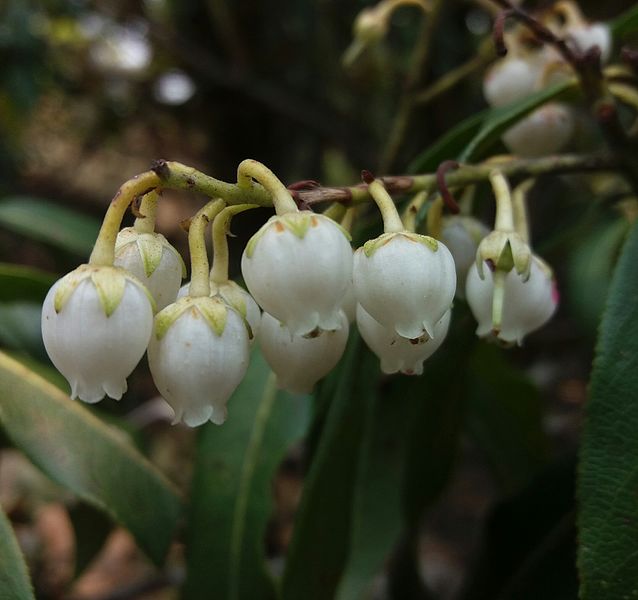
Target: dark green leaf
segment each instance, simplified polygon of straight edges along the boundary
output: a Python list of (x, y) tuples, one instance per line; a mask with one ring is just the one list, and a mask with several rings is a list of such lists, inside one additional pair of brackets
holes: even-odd
[(295, 527), (282, 584), (282, 597), (286, 600), (323, 600), (333, 598), (346, 560), (351, 525), (354, 485), (365, 410), (376, 385), (376, 379), (364, 371), (356, 380), (354, 375), (361, 366), (360, 338), (354, 334), (350, 339), (335, 396), (331, 402), (317, 450), (304, 484), (303, 495), (295, 522)]
[(576, 80), (567, 80), (546, 88), (509, 105), (491, 109), (483, 121), (481, 128), (471, 141), (466, 145), (464, 151), (459, 155), (459, 160), (463, 162), (472, 162), (482, 158), (492, 145), (499, 140), (502, 134), (510, 127), (533, 110), (551, 100), (565, 100), (575, 95), (578, 88)]
[(412, 161), (408, 167), (408, 173), (422, 173), (435, 171), (439, 164), (446, 160), (454, 159), (461, 155), (466, 147), (478, 133), (483, 123), (491, 113), (490, 109), (486, 109), (469, 117), (457, 124)]
[(11, 600), (35, 600), (26, 566), (20, 549), (14, 535), (12, 527), (4, 512), (0, 508), (0, 598)]
[(12, 303), (0, 303), (0, 345), (7, 348), (25, 353), (34, 358), (46, 358), (41, 332), (41, 305), (30, 302), (14, 302)]
[(580, 456), (578, 489), (579, 507), (579, 565), (582, 600), (598, 600), (602, 598), (633, 598), (638, 592), (638, 437), (638, 406), (637, 400), (638, 380), (638, 229), (638, 224), (634, 224), (615, 269), (600, 329), (592, 375)]
[(32, 461), (56, 482), (66, 487), (88, 503), (102, 510), (131, 531), (142, 549), (157, 563), (161, 563), (167, 550), (180, 515), (180, 501), (171, 484), (140, 454), (129, 444), (122, 433), (100, 421), (77, 402), (71, 400), (57, 388), (0, 351), (0, 423), (16, 447), (20, 448)]
[(638, 5), (634, 5), (625, 12), (614, 19), (610, 22), (610, 28), (614, 39), (619, 40), (638, 31)]
[(100, 225), (96, 219), (69, 209), (60, 206), (50, 201), (29, 197), (10, 197), (0, 200), (0, 226), (35, 240), (41, 241), (66, 251), (82, 256), (88, 256), (92, 250)]
[(69, 515), (75, 534), (75, 577), (79, 576), (88, 566), (102, 548), (113, 527), (112, 521), (102, 512), (85, 503), (80, 503), (69, 510)]
[(215, 598), (233, 600), (246, 599), (257, 600), (274, 597), (274, 588), (265, 571), (265, 531), (272, 507), (272, 478), (287, 449), (306, 432), (310, 416), (310, 397), (290, 395), (276, 390), (274, 378), (261, 354), (255, 350), (247, 375), (229, 402), (229, 418), (223, 427), (207, 425), (199, 432), (189, 523), (187, 550), (188, 574), (184, 594), (186, 598), (210, 598), (213, 590)]
[(468, 428), (478, 445), (485, 453), (504, 492), (510, 493), (519, 489), (531, 480), (545, 463), (547, 456), (546, 442), (542, 428), (542, 407), (537, 389), (527, 378), (505, 359), (503, 351), (494, 346), (479, 344), (471, 358), (467, 374), (468, 386), (466, 417)]
[(25, 266), (6, 263), (0, 263), (0, 302), (10, 302), (15, 300), (42, 302), (50, 288), (57, 279), (57, 276), (51, 274), (37, 269)]
[(567, 283), (569, 293), (568, 298), (576, 316), (580, 318), (586, 329), (592, 336), (596, 333), (604, 306), (611, 279), (613, 268), (623, 241), (629, 228), (629, 223), (624, 219), (617, 219), (610, 222), (605, 222), (593, 227), (584, 238), (573, 250), (570, 257)]

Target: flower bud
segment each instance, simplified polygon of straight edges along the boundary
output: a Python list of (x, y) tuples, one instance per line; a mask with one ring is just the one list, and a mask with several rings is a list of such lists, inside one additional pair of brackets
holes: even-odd
[(570, 141), (574, 128), (574, 119), (569, 107), (556, 103), (549, 103), (536, 110), (507, 130), (503, 136), (503, 141), (512, 153), (525, 157), (536, 157), (554, 153), (562, 149)]
[(209, 420), (219, 425), (225, 422), (227, 414), (226, 403), (244, 376), (249, 362), (249, 335), (243, 318), (218, 298), (202, 297), (185, 297), (167, 307), (156, 316), (152, 335), (148, 348), (148, 360), (152, 376), (159, 391), (175, 412), (174, 424), (181, 421), (192, 427), (198, 426)]
[(497, 107), (507, 105), (533, 93), (538, 79), (538, 70), (532, 61), (519, 58), (507, 58), (496, 63), (488, 72), (483, 83), (483, 92), (486, 100), (490, 106)]
[(119, 232), (116, 240), (114, 265), (124, 268), (140, 280), (147, 288), (155, 300), (158, 311), (176, 300), (182, 278), (186, 275), (186, 267), (178, 251), (160, 233), (140, 233), (132, 227), (123, 229)]
[(513, 270), (504, 275), (503, 303), (500, 327), (495, 330), (493, 321), (494, 275), (488, 268), (484, 270), (486, 274), (483, 280), (479, 275), (476, 264), (471, 267), (466, 281), (466, 294), (469, 305), (478, 323), (477, 335), (481, 337), (493, 336), (505, 344), (521, 343), (525, 335), (539, 328), (548, 321), (555, 311), (558, 303), (558, 295), (551, 270), (535, 255), (532, 260), (529, 278), (525, 280)]
[(392, 330), (378, 323), (361, 305), (357, 305), (357, 325), (362, 337), (368, 346), (380, 359), (382, 372), (389, 374), (399, 372), (409, 375), (421, 375), (423, 371), (423, 363), (428, 358), (440, 347), (448, 332), (451, 314), (451, 309), (447, 310), (443, 317), (434, 325), (434, 338), (424, 335), (416, 339), (409, 339), (399, 336)]
[(276, 375), (279, 387), (292, 393), (301, 394), (310, 393), (316, 383), (333, 369), (343, 354), (347, 341), (349, 328), (347, 319), (344, 313), (340, 312), (341, 328), (331, 331), (323, 331), (316, 335), (305, 337), (292, 334), (288, 328), (265, 311), (262, 316), (260, 339), (260, 346), (266, 360)]
[(417, 339), (425, 333), (435, 338), (435, 325), (450, 307), (455, 293), (456, 279), (454, 260), (446, 246), (430, 237), (406, 232), (384, 234), (374, 240), (369, 241), (355, 252), (353, 277), (356, 299), (369, 314), (382, 325), (408, 339)]
[(42, 334), (45, 347), (52, 362), (68, 381), (71, 387), (71, 398), (77, 397), (88, 403), (98, 402), (106, 395), (119, 400), (127, 388), (126, 379), (144, 354), (152, 330), (153, 314), (153, 301), (145, 287), (124, 269), (113, 267), (83, 265), (56, 282), (49, 291), (44, 301), (42, 311)]
[(287, 326), (293, 335), (305, 335), (316, 329), (333, 330), (341, 327), (340, 308), (352, 276), (352, 253), (347, 234), (339, 225), (326, 216), (306, 211), (273, 216), (250, 240), (242, 256), (242, 271), (248, 290), (262, 308)]
[(457, 282), (461, 282), (456, 289), (456, 297), (464, 298), (465, 290), (463, 283), (466, 279), (468, 270), (475, 261), (479, 242), (489, 234), (489, 229), (482, 223), (473, 217), (459, 216), (451, 216), (443, 219), (443, 223), (440, 238), (450, 251), (454, 259)]

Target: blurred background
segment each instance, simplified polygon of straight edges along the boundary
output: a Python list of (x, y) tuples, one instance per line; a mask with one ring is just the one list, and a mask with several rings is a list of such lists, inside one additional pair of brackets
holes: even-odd
[[(387, 146), (409, 71), (411, 53), (421, 26), (421, 12), (411, 7), (396, 12), (386, 39), (368, 49), (347, 69), (341, 60), (351, 41), (353, 19), (369, 2), (349, 0), (241, 0), (102, 0), (0, 0), (0, 272), (0, 346), (54, 380), (39, 334), (40, 296), (56, 278), (86, 260), (107, 204), (121, 183), (162, 158), (184, 162), (218, 178), (234, 181), (237, 164), (246, 157), (263, 161), (286, 183), (313, 178), (327, 185), (356, 184), (363, 167), (381, 174), (404, 174), (413, 158), (461, 120), (486, 107), (481, 91), (483, 71), (480, 67), (455, 88), (415, 111), (401, 145), (390, 155)], [(438, 599), (460, 597), (479, 561), (485, 563), (472, 588), (490, 590), (496, 580), (516, 598), (545, 596), (516, 594), (517, 579), (503, 583), (508, 559), (515, 574), (538, 568), (531, 548), (545, 523), (560, 524), (555, 538), (543, 539), (551, 551), (543, 555), (545, 574), (565, 586), (565, 598), (575, 597), (573, 506), (573, 470), (596, 328), (616, 254), (628, 222), (607, 210), (603, 199), (583, 207), (597, 190), (616, 190), (603, 176), (584, 184), (574, 176), (542, 180), (532, 199), (532, 225), (537, 251), (556, 268), (563, 301), (557, 318), (507, 357), (518, 370), (511, 383), (514, 396), (480, 408), (492, 431), (470, 416), (453, 473), (421, 524), (419, 546), (424, 565), (420, 574)], [(5, 439), (0, 452), (0, 503), (12, 520), (30, 567), (38, 599), (174, 598), (183, 574), (183, 547), (176, 542), (166, 570), (160, 573), (140, 554), (129, 535), (49, 482)], [(187, 489), (193, 458), (193, 431), (168, 425), (170, 419), (143, 364), (129, 381), (130, 391), (119, 404), (107, 400), (93, 410), (122, 429), (183, 489)], [(493, 13), (488, 0), (444, 2), (422, 86), (476, 56), (490, 31)], [(294, 449), (273, 482), (276, 505), (265, 543), (276, 569), (289, 540), (304, 473), (303, 448)], [(186, 236), (179, 224), (201, 206), (202, 198), (167, 191), (160, 204), (157, 228), (187, 257)], [(241, 248), (268, 214), (262, 209), (235, 219), (231, 274), (237, 275)], [(608, 20), (634, 4), (619, 0), (602, 2), (581, 2), (584, 13), (595, 20)], [(524, 436), (525, 451), (503, 456), (509, 438)], [(499, 420), (499, 410), (511, 410), (523, 425), (519, 431)], [(23, 287), (15, 287), (12, 266), (29, 269)], [(511, 543), (505, 557), (489, 545), (507, 538)], [(493, 372), (488, 351), (473, 368)], [(375, 597), (384, 598), (385, 575), (380, 575)], [(489, 200), (478, 207), (489, 218)], [(490, 560), (502, 566), (490, 572)]]

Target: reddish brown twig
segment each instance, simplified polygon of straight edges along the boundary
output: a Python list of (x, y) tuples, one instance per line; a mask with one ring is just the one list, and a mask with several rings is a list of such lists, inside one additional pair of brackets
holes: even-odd
[(454, 197), (450, 191), (447, 185), (445, 176), (448, 171), (459, 167), (461, 165), (456, 161), (452, 160), (448, 160), (441, 163), (437, 169), (436, 174), (437, 187), (447, 207), (453, 214), (457, 214), (460, 212), (460, 208)]

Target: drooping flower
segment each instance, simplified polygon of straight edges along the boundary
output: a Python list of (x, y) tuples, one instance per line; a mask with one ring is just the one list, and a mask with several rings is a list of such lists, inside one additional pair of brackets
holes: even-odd
[(248, 290), (262, 308), (288, 327), (293, 335), (305, 335), (315, 330), (336, 330), (342, 326), (340, 309), (352, 275), (352, 252), (347, 233), (328, 217), (308, 211), (286, 213), (272, 217), (250, 240), (242, 257), (242, 271)]
[(175, 412), (174, 423), (182, 421), (193, 428), (210, 420), (219, 426), (225, 422), (227, 415), (226, 403), (243, 378), (249, 363), (249, 334), (243, 317), (218, 298), (188, 296), (167, 307), (156, 316), (148, 352), (149, 366), (157, 388)]
[(408, 339), (399, 335), (394, 331), (378, 323), (362, 306), (357, 305), (357, 325), (361, 335), (368, 346), (380, 359), (382, 372), (389, 374), (399, 372), (410, 375), (422, 375), (424, 361), (432, 355), (442, 344), (447, 334), (451, 316), (451, 309), (447, 310), (443, 317), (437, 322), (434, 328), (434, 338), (430, 337), (426, 334), (416, 339)]
[(125, 269), (137, 277), (147, 288), (155, 300), (158, 311), (176, 300), (182, 278), (186, 275), (186, 268), (179, 252), (160, 233), (140, 233), (133, 226), (120, 231), (116, 239), (114, 264)]
[(319, 332), (318, 334), (305, 337), (293, 334), (288, 328), (270, 314), (263, 312), (259, 344), (266, 360), (276, 375), (279, 387), (293, 393), (303, 394), (311, 392), (315, 384), (332, 370), (343, 354), (348, 338), (348, 321), (344, 313), (340, 312), (340, 329)]
[(42, 311), (42, 332), (45, 348), (54, 365), (71, 384), (71, 398), (78, 397), (85, 402), (96, 403), (106, 395), (119, 400), (127, 388), (126, 379), (144, 354), (151, 333), (153, 320), (153, 301), (145, 287), (133, 276), (123, 269), (115, 267), (83, 265), (55, 283), (46, 296)]
[(386, 233), (369, 242), (355, 252), (353, 275), (355, 294), (358, 303), (378, 322), (403, 337), (410, 339), (420, 338), (425, 333), (434, 339), (436, 335), (435, 326), (450, 307), (455, 293), (456, 277), (454, 261), (450, 252), (444, 244), (429, 237), (405, 231)]
[(555, 281), (550, 268), (537, 256), (533, 256), (529, 276), (527, 280), (513, 269), (504, 275), (504, 286), (502, 300), (502, 311), (500, 317), (500, 326), (494, 327), (494, 275), (489, 268), (483, 268), (485, 278), (481, 279), (476, 264), (471, 267), (467, 277), (466, 288), (467, 301), (478, 323), (477, 335), (481, 337), (493, 337), (506, 344), (521, 344), (524, 337), (544, 325), (552, 316), (558, 306), (558, 295)]

